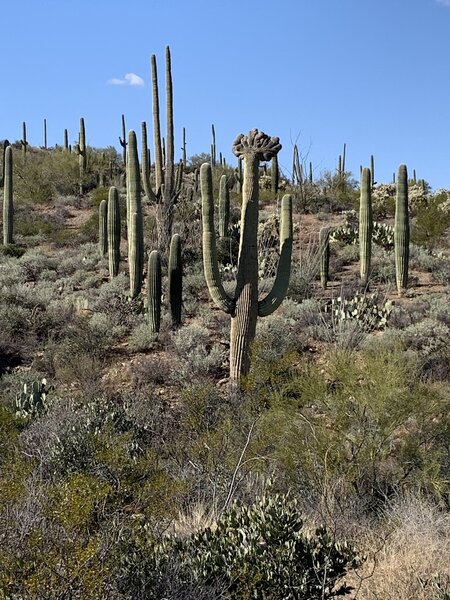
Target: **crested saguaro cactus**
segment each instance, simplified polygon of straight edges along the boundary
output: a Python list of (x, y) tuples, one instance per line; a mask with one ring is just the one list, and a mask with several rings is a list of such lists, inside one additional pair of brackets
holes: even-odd
[(101, 200), (99, 207), (99, 239), (98, 244), (100, 257), (103, 257), (108, 251), (108, 238), (107, 215), (107, 210), (108, 206), (106, 200)]
[(168, 291), (170, 308), (173, 326), (177, 326), (181, 325), (182, 302), (182, 264), (181, 239), (179, 234), (174, 234), (171, 240), (169, 255), (168, 276)]
[(227, 294), (221, 282), (217, 258), (214, 224), (214, 205), (211, 166), (205, 162), (201, 168), (202, 213), (203, 227), (203, 254), (205, 278), (213, 301), (231, 317), (230, 352), (230, 380), (236, 384), (249, 372), (249, 350), (255, 335), (257, 317), (269, 315), (280, 305), (288, 289), (290, 274), (293, 237), (292, 218), (292, 198), (288, 195), (283, 196), (281, 208), (280, 243), (280, 258), (274, 283), (271, 291), (262, 300), (258, 300), (258, 263), (257, 240), (259, 201), (259, 164), (261, 160), (268, 161), (282, 149), (278, 137), (271, 137), (253, 128), (246, 137), (241, 133), (234, 142), (233, 151), (236, 156), (242, 157), (244, 165), (241, 222), (241, 235), (237, 267), (237, 281), (233, 297)]
[(3, 245), (13, 244), (13, 216), (14, 212), (13, 199), (13, 163), (12, 150), (11, 146), (7, 146), (5, 150), (4, 159), (4, 189), (3, 212)]
[(409, 226), (408, 203), (408, 178), (406, 165), (402, 164), (398, 170), (396, 203), (394, 233), (395, 262), (396, 268), (396, 279), (398, 295), (403, 295), (407, 287), (408, 281), (409, 251)]
[(126, 177), (127, 203), (128, 256), (130, 281), (130, 294), (131, 298), (137, 297), (141, 291), (144, 256), (143, 219), (142, 212), (140, 175), (136, 135), (134, 131), (130, 130), (128, 137), (128, 144)]
[(371, 265), (371, 250), (373, 226), (373, 220), (371, 196), (372, 179), (370, 168), (363, 168), (361, 177), (360, 194), (359, 232), (360, 256), (360, 279), (363, 286), (367, 286)]
[(109, 269), (109, 274), (111, 279), (118, 275), (120, 260), (120, 248), (121, 228), (120, 209), (118, 192), (115, 187), (111, 187), (109, 191), (107, 215), (107, 239), (108, 247)]
[(161, 265), (161, 258), (159, 253), (157, 250), (153, 250), (149, 255), (148, 264), (148, 287), (147, 291), (148, 297), (148, 320), (152, 333), (158, 333), (160, 329), (161, 313), (162, 280)]

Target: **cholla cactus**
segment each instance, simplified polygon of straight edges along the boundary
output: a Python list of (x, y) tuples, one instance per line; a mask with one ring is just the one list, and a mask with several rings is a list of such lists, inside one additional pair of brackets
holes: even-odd
[(249, 356), (250, 345), (254, 338), (258, 316), (268, 316), (281, 304), (289, 284), (293, 235), (292, 230), (292, 198), (288, 194), (283, 197), (281, 209), (281, 251), (276, 277), (272, 289), (264, 299), (258, 300), (258, 242), (257, 238), (259, 202), (259, 164), (261, 160), (268, 161), (282, 148), (278, 138), (268, 136), (254, 128), (247, 136), (240, 134), (233, 143), (233, 151), (236, 156), (243, 159), (244, 170), (242, 196), (241, 231), (238, 260), (236, 289), (233, 297), (227, 294), (221, 282), (217, 258), (214, 225), (214, 206), (211, 167), (208, 163), (204, 163), (201, 168), (202, 214), (203, 218), (203, 253), (205, 277), (212, 298), (216, 304), (231, 316), (230, 355), (230, 378), (233, 383), (239, 383), (242, 377), (248, 373), (250, 365)]

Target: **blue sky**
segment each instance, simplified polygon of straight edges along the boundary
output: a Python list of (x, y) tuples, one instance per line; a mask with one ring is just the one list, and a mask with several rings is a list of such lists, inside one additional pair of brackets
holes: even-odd
[(16, 0), (2, 5), (3, 89), (0, 98), (0, 139), (20, 139), (22, 121), (26, 120), (30, 144), (42, 145), (43, 118), (47, 119), (49, 145), (62, 144), (64, 127), (69, 130), (70, 141), (76, 140), (80, 115), (85, 117), (88, 143), (98, 147), (118, 145), (122, 112), (126, 117), (127, 129), (140, 130), (141, 120), (151, 121), (150, 55), (155, 53), (159, 65), (161, 101), (164, 105), (164, 46), (171, 47), (176, 135), (175, 147), (180, 150), (182, 127), (186, 128), (188, 156), (210, 150), (212, 122), (216, 128), (217, 149), (234, 165), (231, 145), (235, 135), (255, 127), (280, 137), (283, 147), (278, 159), (286, 174), (290, 173), (293, 143), (297, 142), (303, 157), (313, 162), (315, 174), (335, 166), (344, 141), (347, 145), (347, 168), (359, 175), (359, 164), (368, 165), (371, 153), (375, 156), (376, 180), (389, 182), (400, 163), (405, 163), (436, 188), (450, 186), (450, 0), (229, 0), (222, 2), (211, 0)]

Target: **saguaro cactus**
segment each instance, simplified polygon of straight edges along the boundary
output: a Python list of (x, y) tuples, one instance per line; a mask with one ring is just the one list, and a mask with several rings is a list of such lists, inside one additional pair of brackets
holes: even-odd
[(4, 159), (4, 189), (3, 212), (3, 245), (13, 244), (13, 218), (14, 214), (13, 197), (13, 163), (12, 150), (11, 146), (7, 146), (5, 150)]
[(126, 164), (126, 156), (127, 152), (126, 149), (127, 147), (126, 134), (125, 117), (123, 113), (121, 117), (122, 123), (122, 136), (119, 136), (119, 142), (123, 149), (123, 162), (125, 166)]
[(68, 152), (69, 150), (68, 134), (68, 130), (66, 129), (64, 129), (64, 141), (63, 143), (64, 151)]
[(330, 233), (332, 228), (327, 226), (321, 228), (319, 234), (319, 241), (320, 263), (320, 279), (322, 288), (326, 289), (329, 278), (329, 270), (330, 250), (329, 241)]
[(22, 149), (22, 155), (25, 162), (26, 156), (28, 143), (27, 140), (27, 135), (26, 124), (24, 121), (22, 124), (22, 137), (21, 141)]
[(212, 131), (211, 154), (211, 163), (212, 167), (216, 167), (216, 143), (215, 128), (213, 123), (211, 127)]
[(272, 159), (271, 170), (271, 190), (275, 196), (278, 192), (279, 182), (279, 173), (278, 158), (276, 154)]
[(281, 240), (280, 258), (274, 283), (272, 289), (264, 299), (258, 301), (258, 265), (257, 242), (259, 187), (259, 164), (261, 160), (268, 161), (281, 149), (278, 137), (270, 137), (254, 128), (247, 136), (240, 134), (233, 143), (233, 151), (236, 156), (243, 158), (244, 166), (243, 191), (241, 219), (241, 235), (238, 258), (236, 291), (232, 297), (227, 294), (220, 279), (217, 257), (214, 224), (214, 205), (211, 166), (205, 162), (201, 168), (202, 213), (203, 223), (203, 253), (205, 277), (211, 297), (217, 305), (231, 316), (230, 355), (230, 378), (233, 383), (238, 383), (249, 370), (249, 349), (255, 335), (257, 317), (270, 315), (281, 303), (287, 291), (290, 274), (293, 232), (292, 227), (292, 198), (288, 194), (282, 198), (280, 236)]
[(222, 175), (220, 179), (219, 190), (219, 205), (218, 209), (219, 213), (219, 221), (218, 225), (219, 229), (219, 237), (224, 238), (228, 236), (229, 225), (230, 211), (230, 198), (226, 175)]
[(120, 209), (118, 191), (115, 187), (111, 187), (109, 191), (108, 201), (107, 220), (108, 231), (107, 234), (108, 247), (109, 269), (109, 274), (111, 279), (117, 275), (119, 271), (120, 257), (120, 248), (121, 228)]
[(86, 139), (84, 118), (82, 116), (80, 119), (80, 126), (78, 143), (76, 147), (76, 151), (79, 157), (79, 168), (80, 182), (79, 186), (81, 195), (84, 191), (84, 185), (83, 187), (86, 171), (87, 161)]
[(148, 287), (147, 291), (148, 295), (148, 319), (152, 333), (158, 333), (160, 328), (161, 312), (162, 279), (161, 270), (161, 258), (159, 253), (157, 250), (153, 250), (149, 255), (148, 264)]
[(182, 265), (181, 242), (180, 234), (174, 234), (171, 240), (169, 256), (168, 276), (169, 280), (168, 285), (168, 291), (170, 308), (173, 326), (178, 326), (181, 324), (182, 302)]
[(47, 149), (47, 121), (44, 117), (43, 123), (44, 135), (44, 148)]
[(99, 253), (102, 258), (108, 251), (108, 238), (107, 215), (107, 208), (108, 208), (106, 200), (101, 200), (99, 207), (99, 243), (98, 241), (99, 249)]
[(128, 137), (128, 144), (126, 178), (127, 198), (127, 218), (128, 240), (128, 256), (130, 280), (130, 296), (133, 298), (139, 295), (141, 290), (144, 255), (143, 224), (141, 197), (141, 192), (140, 175), (136, 135), (134, 131), (130, 130)]
[(399, 166), (397, 180), (397, 188), (395, 218), (394, 233), (395, 262), (396, 268), (396, 279), (398, 295), (403, 295), (407, 287), (408, 281), (409, 251), (409, 226), (408, 203), (408, 178), (406, 165), (403, 164)]
[(371, 172), (369, 168), (363, 168), (361, 179), (360, 192), (359, 234), (360, 254), (360, 272), (361, 284), (367, 286), (371, 265), (371, 252), (373, 225), (373, 221), (371, 195)]

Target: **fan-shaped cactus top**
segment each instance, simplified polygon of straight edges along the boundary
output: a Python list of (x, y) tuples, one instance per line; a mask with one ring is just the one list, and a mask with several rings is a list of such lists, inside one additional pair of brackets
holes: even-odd
[(281, 145), (278, 137), (271, 137), (257, 129), (252, 129), (246, 136), (239, 134), (233, 143), (232, 150), (237, 157), (243, 157), (249, 154), (254, 154), (260, 161), (270, 161), (280, 150), (282, 146)]

